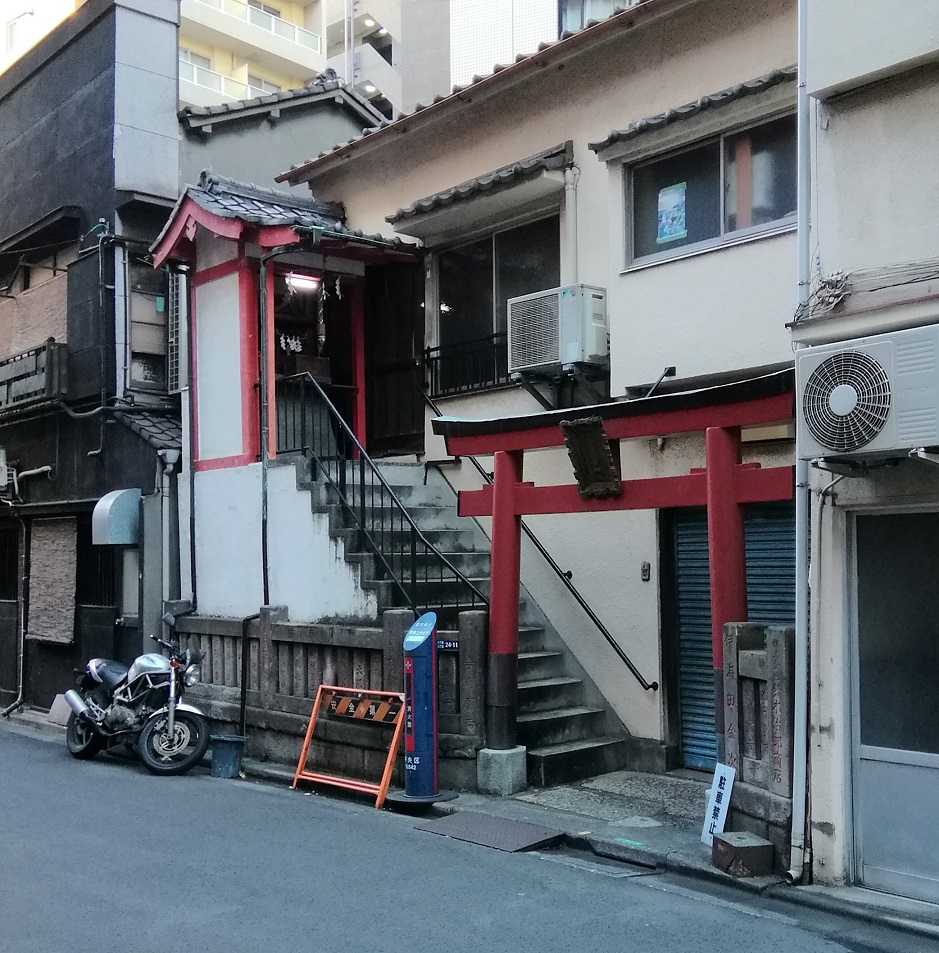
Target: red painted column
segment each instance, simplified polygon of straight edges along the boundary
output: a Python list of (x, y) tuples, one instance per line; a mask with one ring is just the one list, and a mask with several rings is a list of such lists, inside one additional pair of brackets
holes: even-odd
[(351, 283), (350, 302), (351, 349), (353, 372), (353, 383), (356, 389), (354, 398), (352, 428), (355, 435), (363, 447), (367, 447), (366, 438), (366, 401), (364, 283), (359, 280)]
[(523, 453), (501, 451), (494, 454), (494, 464), (488, 671), (487, 688), (487, 746), (496, 749), (510, 749), (516, 746), (518, 633), (521, 547), (521, 523), (515, 507), (516, 489), (522, 478)]
[(740, 454), (740, 428), (708, 428), (705, 433), (708, 540), (710, 571), (711, 623), (715, 694), (715, 715), (719, 759), (723, 759), (724, 749), (723, 640), (724, 623), (747, 621), (747, 596), (745, 542), (743, 512), (738, 500), (736, 477)]

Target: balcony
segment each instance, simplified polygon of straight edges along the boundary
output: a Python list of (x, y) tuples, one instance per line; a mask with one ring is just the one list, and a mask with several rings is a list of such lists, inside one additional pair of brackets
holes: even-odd
[(507, 363), (507, 334), (499, 333), (492, 336), (467, 342), (427, 349), (424, 358), (430, 397), (438, 397), (465, 394), (507, 385), (510, 381)]
[(237, 56), (278, 73), (309, 77), (321, 72), (325, 65), (321, 37), (317, 34), (237, 0), (182, 0), (180, 33), (183, 46), (187, 37), (234, 52)]
[(64, 396), (66, 391), (66, 371), (67, 361), (65, 344), (58, 344), (51, 340), (42, 346), (0, 361), (0, 415), (17, 409)]
[[(399, 111), (402, 107), (402, 78), (400, 70), (389, 62), (373, 47), (365, 42), (353, 49), (353, 79), (352, 84), (359, 93), (367, 98), (371, 98), (377, 94), (367, 87), (372, 86)], [(335, 70), (339, 75), (344, 77), (347, 71), (347, 65), (343, 53), (329, 58), (327, 65)]]
[(199, 106), (212, 106), (228, 101), (249, 99), (265, 95), (264, 91), (232, 79), (208, 69), (181, 60), (179, 63), (180, 99), (187, 104)]

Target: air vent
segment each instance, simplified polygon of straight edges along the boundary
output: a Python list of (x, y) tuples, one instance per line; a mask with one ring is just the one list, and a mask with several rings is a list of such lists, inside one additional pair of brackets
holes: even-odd
[(861, 351), (845, 350), (834, 354), (822, 362), (812, 373), (805, 384), (802, 400), (804, 420), (812, 436), (823, 446), (835, 453), (848, 453), (863, 449), (880, 433), (888, 419), (891, 407), (891, 384), (885, 369), (875, 360)]

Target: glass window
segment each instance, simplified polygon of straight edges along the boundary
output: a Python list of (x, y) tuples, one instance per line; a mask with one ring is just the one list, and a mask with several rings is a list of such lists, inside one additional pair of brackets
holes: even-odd
[(248, 6), (265, 13), (272, 17), (281, 18), (282, 14), (280, 10), (258, 0), (247, 0)]
[(195, 66), (207, 69), (211, 69), (211, 62), (210, 58), (201, 55), (184, 48), (179, 48), (179, 57), (180, 61), (190, 63)]
[(741, 230), (772, 225), (794, 215), (796, 199), (796, 125), (794, 116), (788, 116), (637, 167), (632, 172), (633, 232), (633, 257), (639, 259), (722, 237)]
[(440, 345), (444, 346), (477, 340), (493, 334), (493, 245), (492, 237), (441, 253), (439, 259), (439, 311)]
[(252, 91), (256, 91), (259, 94), (279, 93), (283, 88), (279, 85), (252, 74), (248, 74), (248, 84)]
[(499, 233), (495, 236), (496, 284), (496, 332), (504, 332), (507, 328), (507, 299), (559, 286), (560, 280), (559, 218), (553, 217)]
[(33, 15), (30, 13), (24, 13), (8, 22), (6, 26), (6, 53), (12, 53), (26, 45), (27, 35), (27, 18)]

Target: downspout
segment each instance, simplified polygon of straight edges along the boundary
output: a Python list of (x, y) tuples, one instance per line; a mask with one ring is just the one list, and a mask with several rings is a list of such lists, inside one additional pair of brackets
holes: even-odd
[[(802, 880), (804, 872), (807, 786), (808, 724), (809, 587), (808, 582), (809, 552), (808, 526), (810, 493), (807, 461), (801, 459), (800, 434), (796, 427), (795, 500), (795, 544), (796, 548), (795, 587), (795, 643), (794, 682), (792, 812), (790, 850), (790, 867), (786, 874), (786, 881), (794, 885)], [(798, 0), (798, 71), (797, 150), (798, 190), (797, 209), (798, 265), (798, 299), (800, 306), (806, 305), (810, 296), (811, 266), (811, 247), (810, 238), (811, 170), (809, 98), (807, 88), (808, 0)]]
[(163, 627), (162, 637), (166, 640), (170, 640), (171, 633), (169, 624), (166, 619), (167, 604), (170, 600), (171, 593), (170, 586), (170, 548), (171, 534), (170, 530), (171, 512), (171, 491), (170, 481), (173, 470), (180, 457), (181, 451), (174, 449), (165, 449), (157, 452), (163, 464), (161, 479), (161, 521), (162, 551), (161, 584)]
[[(25, 522), (21, 517), (15, 516), (23, 531), (24, 560), (23, 571), (19, 595), (18, 615), (19, 631), (18, 676), (17, 696), (13, 703), (3, 710), (0, 716), (7, 717), (23, 704), (24, 698), (25, 649), (26, 635), (26, 607), (29, 596), (30, 568), (30, 543), (29, 536)], [(11, 505), (11, 515), (13, 510)]]
[(565, 198), (564, 202), (565, 222), (565, 262), (567, 274), (564, 284), (571, 285), (577, 284), (579, 279), (577, 205), (577, 188), (580, 175), (580, 170), (578, 166), (572, 165), (564, 169), (564, 182)]

